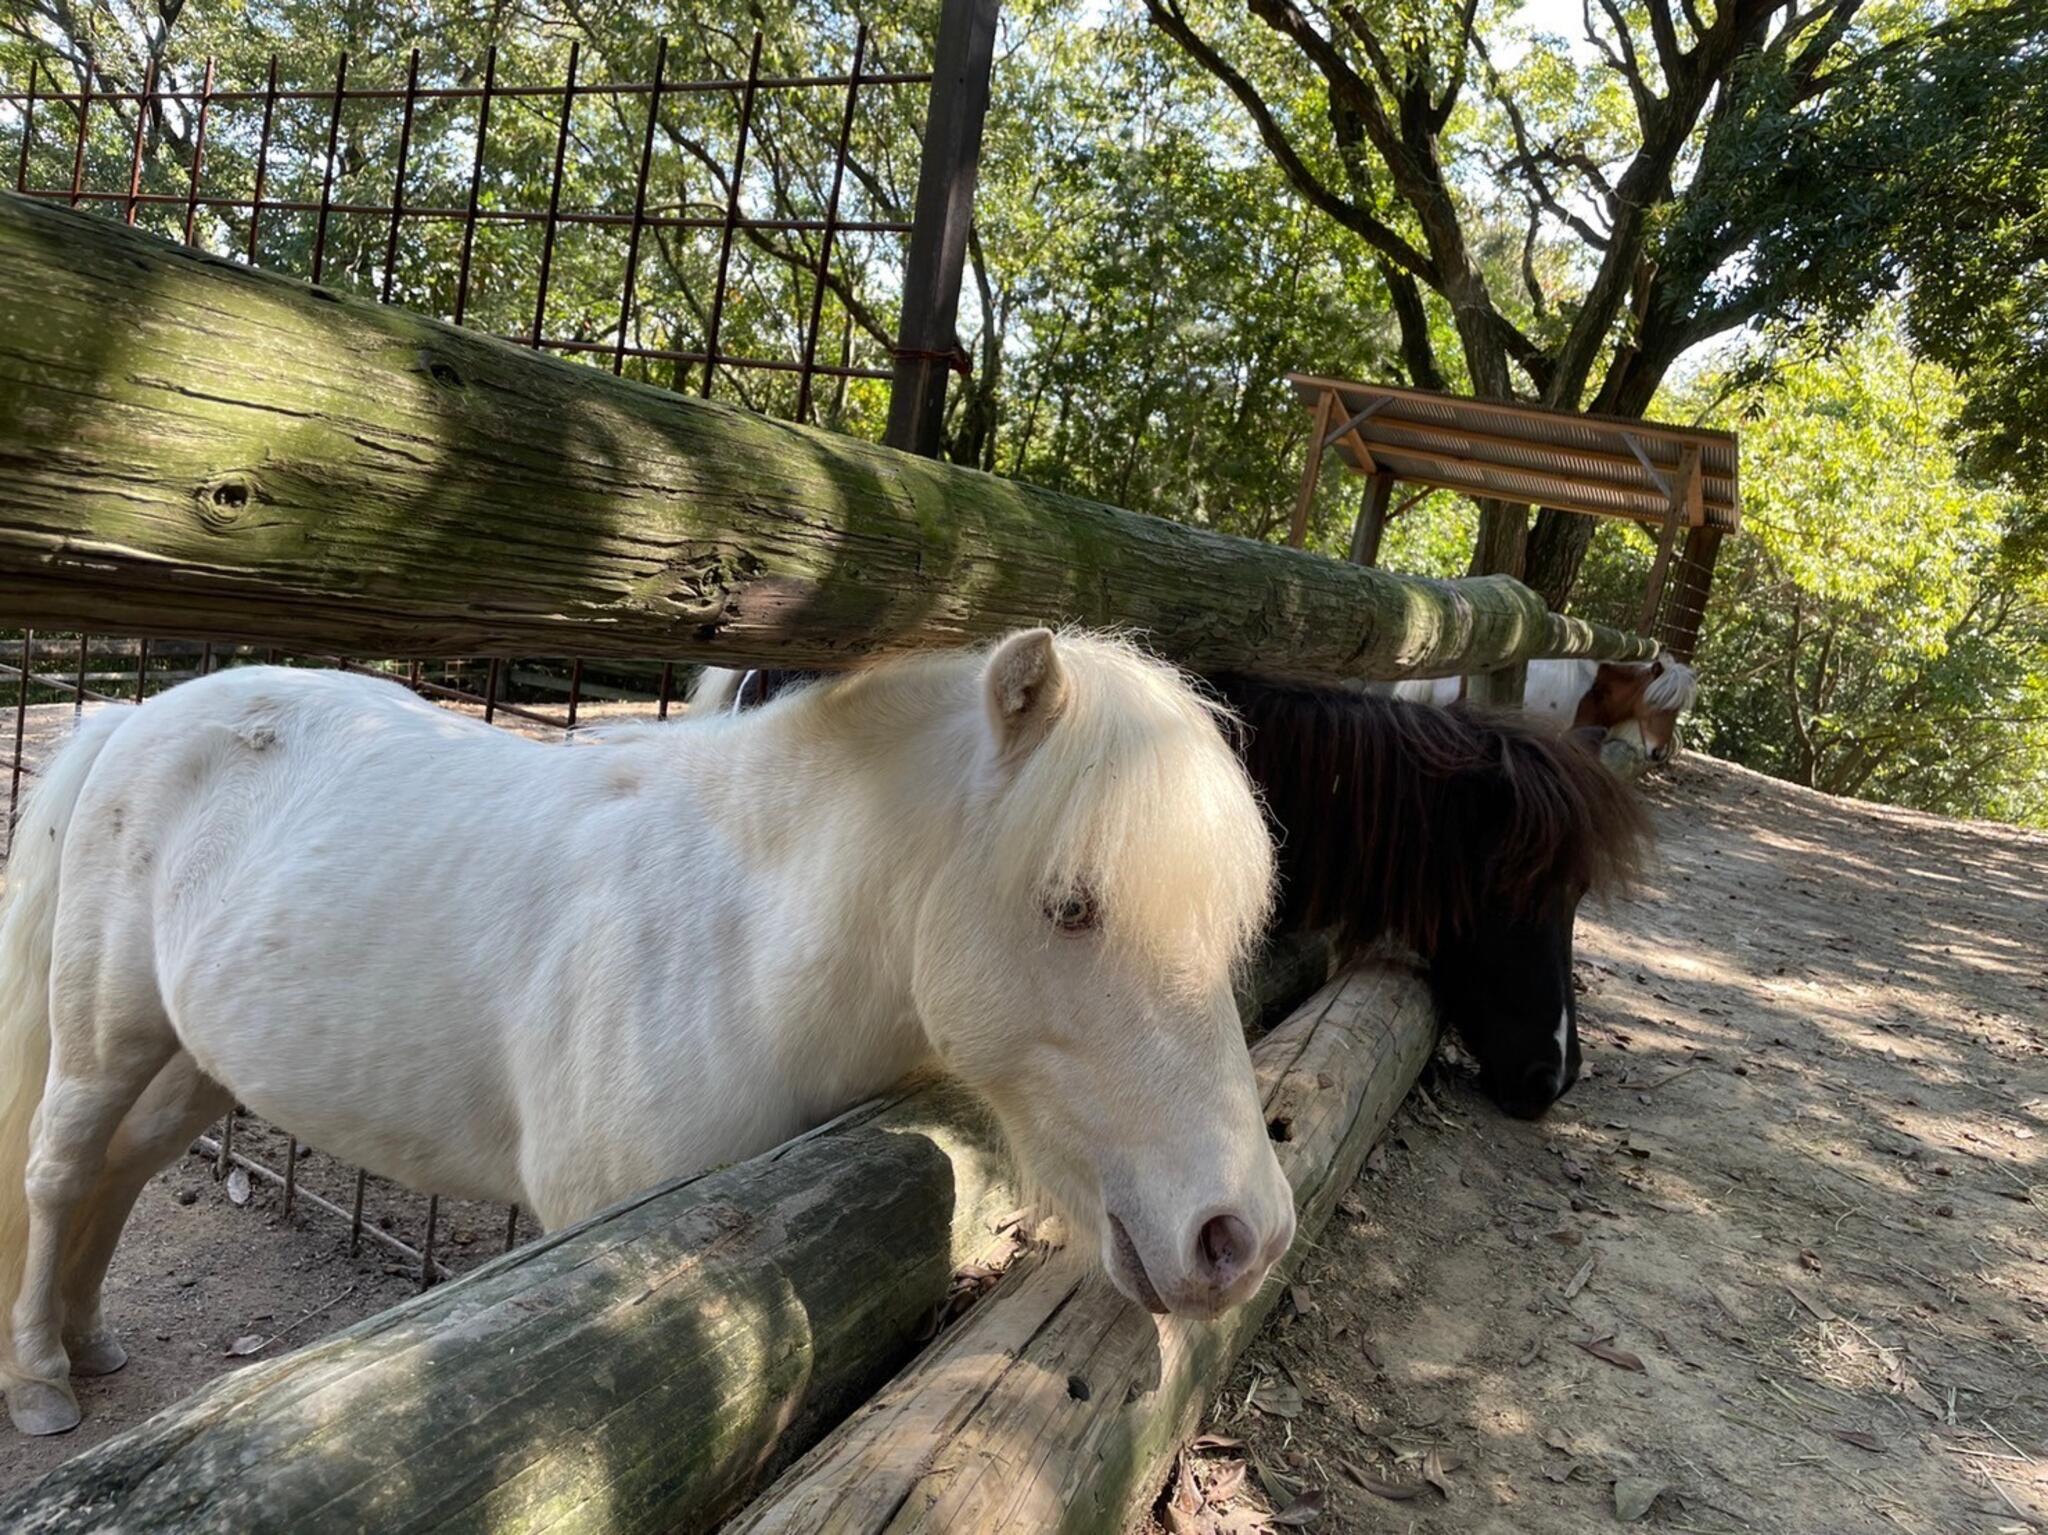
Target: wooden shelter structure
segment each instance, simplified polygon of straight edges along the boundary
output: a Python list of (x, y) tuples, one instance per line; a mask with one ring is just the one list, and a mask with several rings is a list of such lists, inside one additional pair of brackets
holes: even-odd
[[(1719, 542), (1740, 527), (1737, 439), (1734, 434), (1296, 373), (1288, 377), (1314, 421), (1288, 542), (1301, 547), (1323, 459), (1330, 449), (1369, 481), (1351, 539), (1350, 558), (1361, 565), (1375, 566), (1385, 526), (1434, 488), (1636, 522), (1654, 531), (1656, 549), (1636, 627), (1685, 659), (1693, 653)], [(1397, 506), (1392, 499), (1396, 482), (1417, 488)]]

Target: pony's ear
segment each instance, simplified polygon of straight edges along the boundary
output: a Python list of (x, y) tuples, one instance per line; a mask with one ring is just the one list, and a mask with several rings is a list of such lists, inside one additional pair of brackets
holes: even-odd
[(1038, 628), (1011, 634), (991, 654), (984, 671), (983, 686), (988, 715), (999, 756), (1007, 759), (1026, 753), (1041, 739), (1064, 705), (1069, 680), (1058, 655), (1055, 637), (1050, 629)]

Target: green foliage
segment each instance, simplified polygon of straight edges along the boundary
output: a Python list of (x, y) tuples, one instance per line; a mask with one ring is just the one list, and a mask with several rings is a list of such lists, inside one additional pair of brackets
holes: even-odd
[[(1705, 691), (1695, 728), (1705, 749), (1813, 787), (1938, 810), (2048, 824), (2048, 570), (2019, 537), (2025, 507), (2008, 493), (1965, 478), (1957, 465), (1954, 430), (1968, 403), (1961, 380), (1913, 354), (1892, 311), (1829, 352), (1784, 368), (1769, 382), (1744, 384), (1736, 371), (1698, 378), (1672, 406), (1711, 405), (1717, 424), (1741, 426), (1744, 448), (1745, 535), (1724, 544), (1698, 659)], [(1617, 529), (1595, 542), (1583, 594), (1589, 613), (1631, 604), (1649, 558), (1641, 540)]]
[[(1860, 326), (1877, 302), (1903, 294), (1906, 327), (1917, 351), (1957, 372), (1965, 395), (1955, 416), (1975, 471), (2028, 487), (2048, 478), (2048, 11), (2026, 5), (1930, 7), (1907, 4), (1884, 8), (1870, 26), (1874, 46), (1842, 69), (1825, 111), (1813, 111), (1787, 54), (1766, 51), (1743, 72), (1688, 199), (1662, 241), (1663, 258), (1703, 271), (1720, 267), (1701, 302), (1724, 302), (1747, 290), (1754, 312), (1838, 337)], [(1760, 230), (1739, 272), (1726, 267), (1731, 229)]]
[[(1595, 9), (1597, 42), (1540, 38), (1511, 0), (1486, 0), (1468, 52), (1458, 5), (1426, 0), (1363, 0), (1337, 34), (1348, 67), (1402, 112), (1363, 35), (1443, 102), (1462, 56), (1465, 78), (1430, 146), (1486, 303), (1544, 359), (1566, 348), (1607, 258), (1599, 241), (1623, 205), (1609, 191), (1638, 159), (1669, 160), (1578, 397), (1640, 411), (1673, 361), (1715, 334), (1741, 337), (1654, 402), (1655, 413), (1741, 427), (1747, 530), (1725, 546), (1705, 634), (1701, 745), (1806, 783), (1948, 811), (2048, 819), (2048, 525), (2037, 490), (2048, 471), (2048, 64), (2041, 7), (1956, 0), (1830, 0), (1776, 17), (1751, 47), (1712, 51), (1718, 93), (1666, 146), (1646, 134), (1672, 87), (1643, 2)], [(1423, 335), (1403, 341), (1368, 223), (1440, 259), (1411, 199), (1333, 112), (1332, 82), (1255, 10), (1209, 0), (1174, 8), (1245, 77), (1345, 218), (1311, 202), (1234, 97), (1135, 1), (1023, 0), (1005, 6), (960, 329), (975, 370), (950, 392), (946, 450), (957, 461), (1239, 534), (1279, 537), (1291, 512), (1310, 420), (1283, 379), (1290, 370), (1387, 379), (1428, 355), (1454, 390), (1472, 388), (1472, 343), (1437, 290), (1421, 283)], [(558, 0), (514, 10), (466, 1), (165, 5), (95, 0), (29, 10), (0, 32), (0, 81), (74, 89), (89, 51), (104, 89), (136, 89), (152, 57), (170, 83), (195, 90), (209, 55), (222, 85), (259, 86), (274, 52), (283, 86), (325, 88), (345, 47), (353, 85), (401, 85), (416, 46), (423, 84), (476, 83), (493, 46), (500, 84), (558, 83), (574, 38), (584, 82), (646, 78), (666, 33), (669, 80), (742, 75), (757, 24), (769, 74), (843, 70), (853, 23), (827, 0)], [(788, 360), (806, 345), (816, 233), (797, 229), (742, 238), (722, 344), (728, 352)], [(817, 219), (842, 97), (811, 90), (763, 95), (744, 199), (749, 212)], [(651, 159), (650, 204), (711, 222), (727, 208), (737, 103), (731, 92), (669, 96)], [(901, 239), (842, 235), (816, 344), (825, 362), (880, 366), (898, 318)], [(703, 347), (718, 231), (662, 230), (643, 251), (631, 344), (685, 352)], [(841, 217), (908, 218), (924, 91), (864, 91)], [(548, 331), (601, 345), (617, 338), (624, 240), (617, 228), (569, 228), (553, 252)], [(565, 207), (629, 209), (645, 123), (639, 98), (586, 98), (572, 119)], [(487, 212), (544, 207), (560, 123), (558, 97), (501, 101), (481, 201)], [(468, 321), (515, 338), (533, 326), (540, 227), (494, 220), (477, 233)], [(1408, 507), (1386, 532), (1382, 562), (1444, 576), (1466, 569), (1478, 520), (1472, 502), (1437, 492)], [(409, 201), (460, 206), (474, 153), (475, 105), (425, 103), (409, 149)], [(143, 124), (141, 224), (178, 235), (193, 143), (192, 108), (173, 104)], [(335, 200), (382, 204), (396, 172), (396, 107), (352, 102), (339, 128)], [(445, 316), (453, 309), (462, 233), (455, 222), (408, 222), (389, 278), (396, 301)], [(1601, 522), (1573, 607), (1630, 624), (1652, 552), (1640, 529)], [(274, 125), (266, 197), (318, 200), (330, 122), (316, 103), (283, 104)], [(937, 7), (930, 0), (868, 4), (869, 69), (925, 67)], [(385, 284), (386, 220), (344, 213), (329, 221), (325, 279), (374, 294)], [(245, 197), (254, 180), (261, 105), (212, 110), (205, 189)], [(125, 188), (137, 128), (132, 106), (102, 104), (87, 142), (86, 185)], [(820, 384), (817, 418), (836, 429), (879, 436), (887, 385), (858, 379)], [(1331, 459), (1321, 479), (1310, 542), (1341, 554), (1365, 486)], [(69, 111), (44, 105), (29, 152), (34, 184), (70, 185)], [(257, 258), (289, 273), (310, 270), (314, 216), (266, 215)], [(790, 375), (723, 371), (720, 395), (784, 416), (796, 406)], [(222, 254), (247, 249), (247, 214), (200, 205), (196, 235)], [(700, 365), (628, 361), (628, 375), (695, 390)], [(0, 105), (0, 160), (12, 177), (20, 120)]]

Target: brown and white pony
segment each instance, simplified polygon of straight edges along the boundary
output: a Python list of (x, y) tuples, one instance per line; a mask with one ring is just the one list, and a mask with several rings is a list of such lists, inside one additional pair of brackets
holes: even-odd
[[(1258, 789), (1279, 845), (1279, 931), (1334, 929), (1345, 957), (1359, 956), (1390, 934), (1422, 956), (1439, 1018), (1480, 1065), (1480, 1085), (1506, 1113), (1537, 1118), (1576, 1080), (1580, 1065), (1572, 971), (1575, 912), (1586, 893), (1623, 886), (1640, 863), (1649, 829), (1632, 791), (1598, 762), (1599, 730), (1553, 734), (1532, 723), (1455, 706), (1439, 708), (1341, 688), (1294, 686), (1238, 677), (1209, 679), (1232, 713), (1235, 743)], [(701, 676), (690, 700), (693, 714), (748, 711), (821, 674), (769, 669), (742, 673), (713, 669)]]
[[(1577, 659), (1537, 660), (1528, 665), (1522, 712), (1558, 732), (1592, 727), (1628, 742), (1654, 762), (1665, 762), (1675, 749), (1677, 720), (1697, 700), (1699, 684), (1694, 670), (1666, 651), (1648, 663), (1616, 663)], [(1464, 699), (1469, 678), (1451, 677), (1405, 681), (1392, 686), (1393, 697), (1443, 705)]]

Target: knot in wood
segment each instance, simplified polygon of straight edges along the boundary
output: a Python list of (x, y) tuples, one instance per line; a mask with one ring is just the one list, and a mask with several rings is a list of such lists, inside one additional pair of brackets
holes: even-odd
[(447, 389), (463, 389), (467, 382), (460, 371), (451, 361), (428, 352), (422, 352), (418, 360), (418, 369), (427, 374), (434, 383)]
[(260, 497), (260, 488), (254, 475), (244, 472), (233, 472), (212, 479), (200, 485), (195, 492), (200, 518), (207, 527), (218, 530), (233, 526), (251, 504)]

